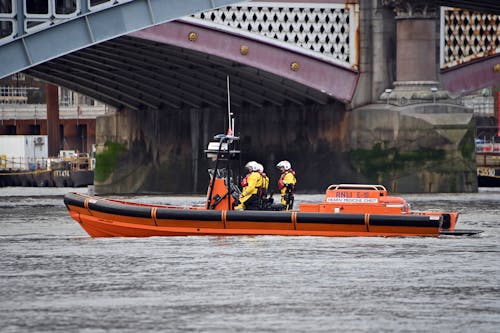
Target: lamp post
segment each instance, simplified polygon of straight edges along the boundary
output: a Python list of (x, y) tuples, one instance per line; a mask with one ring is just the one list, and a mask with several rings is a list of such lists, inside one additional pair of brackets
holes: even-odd
[(436, 94), (438, 89), (435, 87), (431, 87), (430, 89), (432, 93), (433, 97), (433, 102), (435, 105)]
[(385, 93), (387, 94), (386, 104), (389, 104), (389, 101), (390, 95), (392, 91), (392, 89), (385, 89)]

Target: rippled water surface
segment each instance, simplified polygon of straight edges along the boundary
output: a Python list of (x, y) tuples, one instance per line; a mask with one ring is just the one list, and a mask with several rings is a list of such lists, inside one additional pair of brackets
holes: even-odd
[[(477, 194), (403, 195), (415, 209), (457, 210), (461, 213), (457, 228), (485, 230), (479, 237), (412, 238), (342, 238), (260, 236), (254, 237), (175, 237), (91, 239), (68, 215), (61, 198), (66, 189), (0, 188), (0, 332), (180, 332), (452, 332), (499, 332), (500, 325), (500, 190), (484, 190)], [(171, 197), (145, 196), (130, 198), (141, 202), (185, 204), (203, 202), (201, 197)], [(297, 202), (321, 200), (319, 195), (298, 195)]]

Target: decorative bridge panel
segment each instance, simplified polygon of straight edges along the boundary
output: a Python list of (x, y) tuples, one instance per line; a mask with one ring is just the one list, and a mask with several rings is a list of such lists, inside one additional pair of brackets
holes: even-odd
[(441, 12), (441, 54), (440, 65), (442, 69), (449, 68), (477, 59), (493, 55), (500, 54), (500, 34), (498, 33), (500, 25), (500, 15), (488, 14), (453, 8), (442, 7)]
[(358, 5), (323, 3), (289, 3), (259, 2), (233, 6), (229, 6), (218, 9), (195, 14), (190, 21), (197, 21), (217, 27), (224, 26), (224, 30), (231, 30), (236, 33), (246, 35), (255, 38), (256, 34), (260, 38), (270, 43), (279, 44), (283, 47), (303, 53), (350, 68), (357, 68), (358, 52), (356, 33), (359, 24)]

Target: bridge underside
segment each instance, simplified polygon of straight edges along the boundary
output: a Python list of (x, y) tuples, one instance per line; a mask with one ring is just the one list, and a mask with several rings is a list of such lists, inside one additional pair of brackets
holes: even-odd
[(118, 108), (126, 108), (137, 110), (172, 108), (176, 109), (189, 108), (225, 107), (227, 102), (226, 77), (230, 75), (231, 105), (239, 107), (247, 106), (262, 107), (270, 105), (279, 106), (293, 105), (328, 104), (335, 100), (329, 95), (292, 80), (256, 68), (215, 56), (188, 49), (129, 36), (123, 36), (55, 59), (26, 70), (25, 73), (84, 94)]
[(226, 107), (227, 101), (226, 78), (230, 76), (231, 104), (240, 107), (248, 105), (254, 107), (319, 104), (324, 105), (335, 101), (350, 102), (354, 93), (359, 73), (357, 71), (243, 36), (180, 21), (175, 21), (149, 28), (110, 40), (76, 51), (25, 70), (25, 73), (84, 94), (118, 108), (124, 107), (135, 110), (174, 108), (186, 108)]

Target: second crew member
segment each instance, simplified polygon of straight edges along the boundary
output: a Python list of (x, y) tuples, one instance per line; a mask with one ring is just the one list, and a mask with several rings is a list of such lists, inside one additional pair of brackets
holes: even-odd
[(248, 173), (241, 183), (242, 189), (239, 199), (239, 204), (234, 207), (235, 210), (259, 210), (259, 192), (263, 184), (263, 179), (262, 175), (258, 171), (258, 163), (254, 161), (250, 161), (244, 166), (248, 171)]
[(276, 166), (281, 171), (281, 175), (278, 181), (278, 186), (280, 190), (281, 194), (281, 202), (285, 207), (286, 211), (287, 210), (293, 209), (294, 198), (296, 182), (296, 178), (295, 173), (292, 169), (289, 161), (284, 160), (279, 162)]

